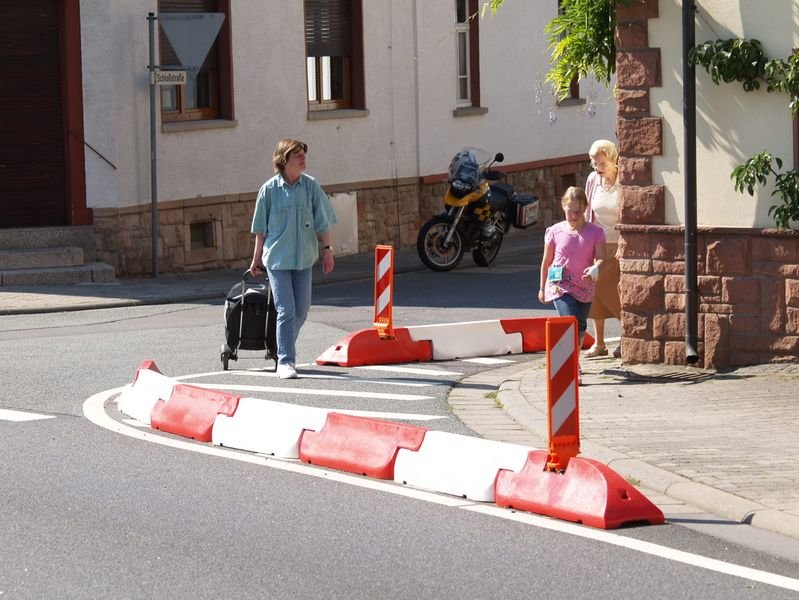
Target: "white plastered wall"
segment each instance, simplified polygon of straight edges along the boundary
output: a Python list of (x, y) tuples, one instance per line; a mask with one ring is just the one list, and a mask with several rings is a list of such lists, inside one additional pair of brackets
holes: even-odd
[[(168, 132), (157, 126), (158, 192), (159, 202), (256, 191), (272, 173), (271, 158), (275, 143), (282, 137), (296, 137), (309, 143), (309, 173), (325, 185), (409, 177), (444, 172), (452, 155), (465, 144), (505, 153), (507, 165), (585, 153), (593, 138), (614, 138), (615, 106), (610, 89), (584, 82), (582, 94), (595, 96), (596, 115), (588, 116), (588, 104), (557, 108), (557, 122), (550, 124), (551, 96), (537, 91), (549, 64), (543, 27), (555, 14), (557, 1), (510, 2), (480, 23), (481, 104), (489, 109), (486, 115), (455, 118), (455, 78), (454, 3), (416, 0), (363, 0), (367, 117), (309, 120), (306, 105), (303, 5), (300, 0), (234, 0), (231, 15), (235, 127)], [(81, 0), (85, 138), (118, 169), (87, 150), (87, 202), (90, 208), (137, 206), (150, 202), (150, 138), (147, 12), (157, 12), (156, 0)]]
[[(587, 153), (592, 141), (599, 138), (615, 139), (615, 123), (616, 109), (612, 89), (589, 81), (581, 81), (581, 97), (590, 96), (596, 112), (592, 117), (588, 111), (589, 103), (555, 107), (549, 85), (542, 82), (550, 66), (544, 27), (557, 13), (557, 2), (553, 0), (530, 2), (506, 2), (494, 16), (487, 15), (479, 24), (481, 105), (489, 110), (482, 116), (453, 117), (453, 110), (456, 106), (456, 64), (453, 2), (417, 2), (417, 23), (419, 34), (420, 163), (422, 174), (444, 172), (452, 155), (463, 146), (476, 146), (491, 152), (504, 152), (506, 163), (513, 164)], [(550, 111), (557, 118), (553, 124), (550, 119)]]
[[(738, 82), (714, 84), (702, 66), (696, 69), (697, 147), (697, 220), (699, 226), (748, 227), (774, 227), (774, 221), (767, 211), (778, 199), (770, 197), (773, 187), (757, 188), (755, 197), (735, 192), (730, 174), (735, 167), (764, 149), (783, 159), (785, 168), (792, 168), (792, 123), (787, 96), (781, 93), (767, 93), (764, 88), (756, 92), (745, 92)], [(663, 87), (651, 89), (651, 109), (653, 116), (663, 116), (663, 155), (653, 158), (653, 182), (666, 185), (666, 223), (674, 225), (685, 223), (683, 169), (684, 139), (682, 105), (682, 4), (674, 0), (659, 0), (659, 19), (649, 19), (649, 41), (651, 47), (661, 49)], [(771, 0), (767, 3), (724, 0), (697, 0), (696, 42), (740, 37), (760, 40), (768, 58), (786, 58), (799, 41), (799, 3), (795, 0)]]

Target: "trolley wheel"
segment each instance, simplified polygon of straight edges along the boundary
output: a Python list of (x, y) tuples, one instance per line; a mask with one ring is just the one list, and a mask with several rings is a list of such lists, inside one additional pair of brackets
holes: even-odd
[(278, 360), (277, 355), (273, 353), (270, 351), (268, 351), (265, 356), (265, 360), (270, 360), (270, 359), (274, 361), (273, 372), (277, 372)]
[(228, 352), (223, 352), (221, 355), (222, 366), (224, 371), (227, 371), (229, 367), (229, 360), (230, 356)]

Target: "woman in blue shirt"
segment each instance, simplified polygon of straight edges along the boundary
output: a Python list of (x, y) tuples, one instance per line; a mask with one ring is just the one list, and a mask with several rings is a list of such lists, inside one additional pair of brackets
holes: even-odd
[(277, 325), (276, 329), (278, 364), (277, 376), (284, 379), (296, 378), (296, 341), (300, 330), (307, 317), (311, 302), (312, 268), (319, 256), (318, 240), (323, 244), (322, 267), (323, 273), (330, 273), (334, 267), (330, 227), (337, 221), (329, 199), (315, 179), (305, 173), (307, 144), (293, 139), (282, 139), (275, 147), (273, 162), (276, 174), (261, 187), (257, 196), (251, 230), (255, 235), (255, 245), (250, 271), (255, 276), (266, 270), (277, 310)]

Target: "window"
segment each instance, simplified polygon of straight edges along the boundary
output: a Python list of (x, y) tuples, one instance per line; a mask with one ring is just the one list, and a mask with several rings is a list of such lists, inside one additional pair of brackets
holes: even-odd
[(469, 73), (469, 25), (468, 0), (456, 0), (456, 27), (455, 31), (456, 39), (457, 65), (457, 99), (459, 103), (470, 104)]
[[(158, 5), (159, 13), (182, 13), (221, 12), (225, 14), (225, 20), (196, 77), (189, 76), (187, 85), (160, 86), (162, 122), (233, 118), (230, 37), (230, 0), (159, 0)], [(174, 66), (180, 70), (180, 62), (163, 29), (159, 27), (159, 66), (164, 67)]]
[(455, 0), (455, 33), (457, 62), (456, 83), (456, 100), (459, 107), (480, 107), (479, 62), (479, 23), (478, 0)]
[(309, 111), (361, 108), (365, 108), (365, 99), (363, 79), (362, 10), (362, 0), (305, 0), (305, 26), (307, 94)]

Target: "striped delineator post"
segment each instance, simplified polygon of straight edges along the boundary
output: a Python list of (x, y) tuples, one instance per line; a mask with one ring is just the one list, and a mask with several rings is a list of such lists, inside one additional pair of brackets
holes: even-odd
[(570, 459), (578, 455), (580, 451), (578, 375), (579, 349), (578, 345), (577, 322), (574, 317), (558, 317), (548, 319), (546, 327), (548, 432), (549, 452), (546, 469), (560, 471), (566, 468)]
[(393, 339), (394, 335), (392, 318), (393, 300), (393, 266), (394, 255), (393, 246), (385, 245), (376, 245), (375, 250), (375, 287), (374, 310), (374, 325), (381, 339)]

